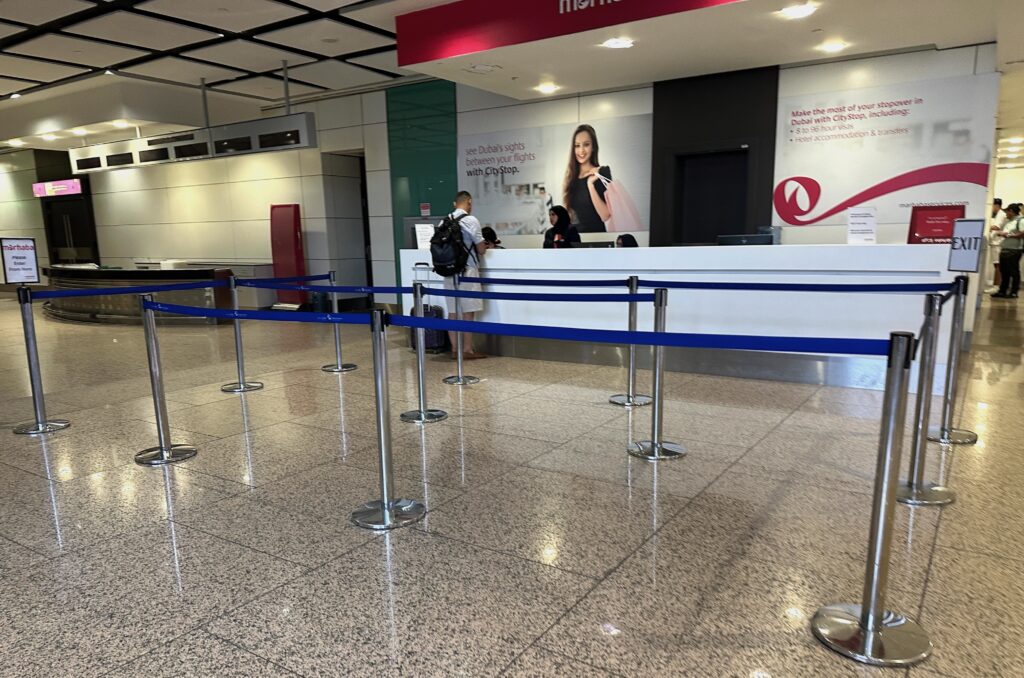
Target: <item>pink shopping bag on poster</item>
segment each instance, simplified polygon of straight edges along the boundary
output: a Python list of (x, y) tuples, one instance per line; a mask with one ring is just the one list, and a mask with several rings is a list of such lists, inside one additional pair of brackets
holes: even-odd
[(604, 223), (608, 232), (631, 232), (647, 230), (647, 225), (643, 224), (634, 201), (622, 185), (619, 180), (610, 180), (602, 175), (598, 175), (605, 188), (604, 198), (612, 217)]

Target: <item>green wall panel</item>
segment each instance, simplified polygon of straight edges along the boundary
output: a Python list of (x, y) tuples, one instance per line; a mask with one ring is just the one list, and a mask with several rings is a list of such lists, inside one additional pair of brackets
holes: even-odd
[(430, 203), (434, 214), (448, 212), (457, 189), (457, 132), (455, 84), (447, 81), (433, 81), (387, 89), (387, 110), (393, 217), (395, 233), (395, 255), (397, 283), (401, 282), (399, 252), (405, 239), (402, 229), (404, 217), (419, 216), (419, 203)]

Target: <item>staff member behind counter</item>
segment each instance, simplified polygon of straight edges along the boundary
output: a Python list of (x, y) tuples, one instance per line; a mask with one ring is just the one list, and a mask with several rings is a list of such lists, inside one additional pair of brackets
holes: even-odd
[(549, 210), (549, 219), (552, 227), (545, 232), (543, 248), (548, 249), (554, 248), (556, 249), (580, 247), (581, 238), (577, 229), (571, 222), (570, 216), (566, 208), (560, 205), (556, 205)]

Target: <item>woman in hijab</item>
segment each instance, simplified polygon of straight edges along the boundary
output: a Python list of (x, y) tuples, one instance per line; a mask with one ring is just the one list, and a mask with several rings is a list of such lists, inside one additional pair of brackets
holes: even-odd
[(558, 249), (580, 247), (581, 238), (576, 227), (572, 225), (570, 216), (566, 208), (560, 205), (556, 205), (549, 210), (549, 219), (552, 227), (546, 231), (543, 247), (547, 249), (553, 248)]

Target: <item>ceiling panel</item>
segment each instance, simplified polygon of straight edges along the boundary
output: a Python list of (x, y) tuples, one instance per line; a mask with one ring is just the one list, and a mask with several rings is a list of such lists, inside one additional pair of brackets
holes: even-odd
[(359, 2), (363, 2), (363, 0), (295, 0), (299, 3), (314, 9), (326, 12), (334, 10), (338, 8), (355, 4)]
[(0, 39), (14, 34), (24, 30), (22, 27), (11, 24), (0, 22)]
[(205, 64), (176, 57), (166, 57), (124, 69), (123, 72), (171, 81), (198, 85), (204, 77), (209, 82), (236, 78), (246, 74), (244, 72), (218, 66)]
[(342, 14), (346, 17), (393, 32), (395, 32), (395, 16), (439, 5), (446, 4), (448, 0), (392, 0), (392, 1), (363, 8), (357, 8), (350, 11), (342, 10)]
[(364, 65), (383, 70), (400, 75), (419, 75), (416, 71), (400, 68), (397, 59), (397, 50), (391, 50), (386, 52), (360, 57), (348, 59), (347, 61), (357, 64)]
[[(284, 85), (283, 80), (262, 76), (232, 82), (216, 86), (217, 90), (246, 94), (275, 100), (284, 98)], [(290, 81), (289, 86), (290, 96), (298, 96), (320, 92), (321, 90)]]
[(0, 0), (0, 18), (23, 22), (28, 24), (39, 25), (70, 14), (94, 7), (92, 3), (81, 0)]
[(27, 83), (22, 81), (5, 78), (0, 77), (0, 94), (4, 95), (34, 86), (32, 83)]
[(387, 76), (381, 75), (355, 66), (335, 61), (323, 61), (295, 68), (289, 68), (289, 76), (334, 90), (367, 85), (373, 83), (392, 80)]
[(362, 29), (352, 27), (330, 19), (323, 19), (257, 35), (260, 39), (329, 56), (335, 56), (394, 44), (394, 40)]
[(88, 72), (87, 69), (74, 68), (30, 59), (0, 54), (0, 73), (13, 77), (48, 82)]
[(37, 38), (10, 47), (7, 51), (24, 55), (42, 57), (77, 64), (83, 64), (95, 67), (105, 67), (142, 56), (148, 53), (143, 51), (100, 43), (95, 41), (54, 34), (46, 34)]
[(165, 50), (216, 38), (219, 34), (193, 28), (169, 21), (152, 18), (124, 11), (119, 11), (74, 25), (64, 30), (67, 32), (136, 45), (157, 50)]
[(287, 60), (289, 65), (307, 63), (313, 60), (295, 53), (242, 40), (236, 40), (187, 52), (186, 55), (219, 64), (255, 71), (268, 71), (280, 67), (282, 60)]
[(141, 9), (188, 20), (197, 23), (235, 32), (240, 32), (304, 14), (304, 10), (292, 7), (270, 0), (151, 0), (138, 6)]

